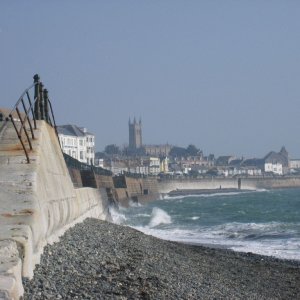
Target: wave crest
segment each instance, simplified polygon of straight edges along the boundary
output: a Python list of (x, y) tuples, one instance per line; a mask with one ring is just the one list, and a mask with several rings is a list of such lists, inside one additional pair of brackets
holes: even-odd
[(172, 223), (171, 217), (168, 213), (161, 209), (156, 207), (155, 206), (152, 210), (151, 218), (149, 223), (149, 227), (152, 228), (157, 226), (161, 224), (168, 224)]

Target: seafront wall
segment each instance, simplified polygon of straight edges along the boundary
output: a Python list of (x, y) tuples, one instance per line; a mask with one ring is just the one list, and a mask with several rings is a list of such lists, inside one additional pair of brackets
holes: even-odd
[(23, 292), (21, 276), (32, 277), (35, 264), (39, 262), (40, 256), (45, 245), (54, 241), (70, 227), (88, 217), (103, 219), (109, 218), (108, 207), (108, 201), (105, 189), (98, 189), (86, 187), (82, 188), (75, 188), (68, 171), (54, 129), (43, 121), (38, 121), (38, 128), (35, 132), (35, 138), (33, 142), (33, 149), (30, 153), (31, 164), (26, 163), (25, 157), (16, 134), (10, 121), (3, 127), (0, 133), (0, 267), (0, 299), (19, 299)]
[(293, 176), (239, 177), (214, 177), (197, 179), (187, 178), (158, 179), (150, 176), (146, 177), (141, 177), (129, 175), (112, 176), (104, 175), (99, 175), (90, 170), (81, 170), (81, 171), (69, 169), (74, 185), (95, 188), (105, 188), (110, 202), (122, 206), (127, 206), (132, 202), (137, 202), (143, 204), (158, 199), (161, 194), (166, 194), (172, 191), (181, 190), (189, 190), (212, 189), (245, 189), (249, 190), (262, 189), (289, 188), (300, 187), (300, 176)]
[(207, 179), (206, 178), (200, 179), (172, 179), (160, 180), (158, 183), (158, 189), (160, 194), (166, 194), (172, 191), (177, 190), (186, 190), (209, 189), (231, 188), (238, 189), (238, 188), (245, 189), (266, 189), (287, 188), (300, 187), (300, 176), (289, 176), (285, 177), (281, 176), (282, 177), (268, 177), (226, 178), (218, 178), (214, 177)]
[(142, 203), (142, 204), (159, 198), (158, 183), (156, 177), (135, 177), (124, 175), (120, 175), (122, 176), (117, 176), (113, 178), (114, 185), (111, 191), (112, 196), (116, 204), (123, 206), (129, 206), (130, 201), (135, 202)]
[(163, 180), (159, 181), (158, 186), (159, 192), (163, 194), (166, 194), (177, 189), (180, 190), (211, 189), (228, 188), (238, 188), (238, 179), (234, 178), (217, 178), (211, 177), (213, 178), (205, 179), (179, 179)]
[(250, 177), (241, 179), (241, 187), (244, 189), (268, 189), (289, 188), (295, 188), (300, 187), (300, 176), (288, 176), (284, 177), (268, 177), (252, 178)]

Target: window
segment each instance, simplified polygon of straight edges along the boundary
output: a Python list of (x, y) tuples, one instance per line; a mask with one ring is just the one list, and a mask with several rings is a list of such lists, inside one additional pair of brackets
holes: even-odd
[(80, 151), (80, 159), (83, 160), (83, 151)]
[(83, 140), (81, 138), (79, 141), (79, 145), (82, 146), (83, 146)]

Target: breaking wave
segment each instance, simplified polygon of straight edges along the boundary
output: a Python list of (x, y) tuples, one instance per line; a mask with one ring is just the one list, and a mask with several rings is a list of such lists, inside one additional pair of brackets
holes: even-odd
[(168, 213), (161, 209), (156, 207), (155, 206), (152, 210), (151, 218), (148, 226), (151, 228), (155, 227), (162, 224), (168, 224), (172, 223), (172, 221), (170, 215), (168, 215)]

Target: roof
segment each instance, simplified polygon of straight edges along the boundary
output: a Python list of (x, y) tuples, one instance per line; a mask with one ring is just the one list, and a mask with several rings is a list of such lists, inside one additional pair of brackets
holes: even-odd
[(89, 135), (93, 135), (90, 133), (84, 133), (82, 129), (75, 125), (60, 125), (62, 126), (57, 126), (57, 130), (59, 134), (67, 135), (72, 136), (85, 137), (83, 136)]
[(242, 163), (243, 159), (234, 159), (229, 162), (229, 166), (238, 166)]
[(233, 158), (233, 156), (229, 156), (231, 155), (227, 156), (219, 156), (216, 161), (216, 165), (220, 166), (224, 166), (229, 164), (229, 163)]
[(273, 151), (271, 151), (266, 155), (264, 159), (266, 163), (280, 163), (284, 166), (288, 166), (288, 158), (284, 155), (280, 153), (277, 153)]
[(264, 165), (264, 159), (254, 158), (250, 158), (252, 159), (247, 159), (243, 161), (241, 165), (247, 167), (260, 167)]

